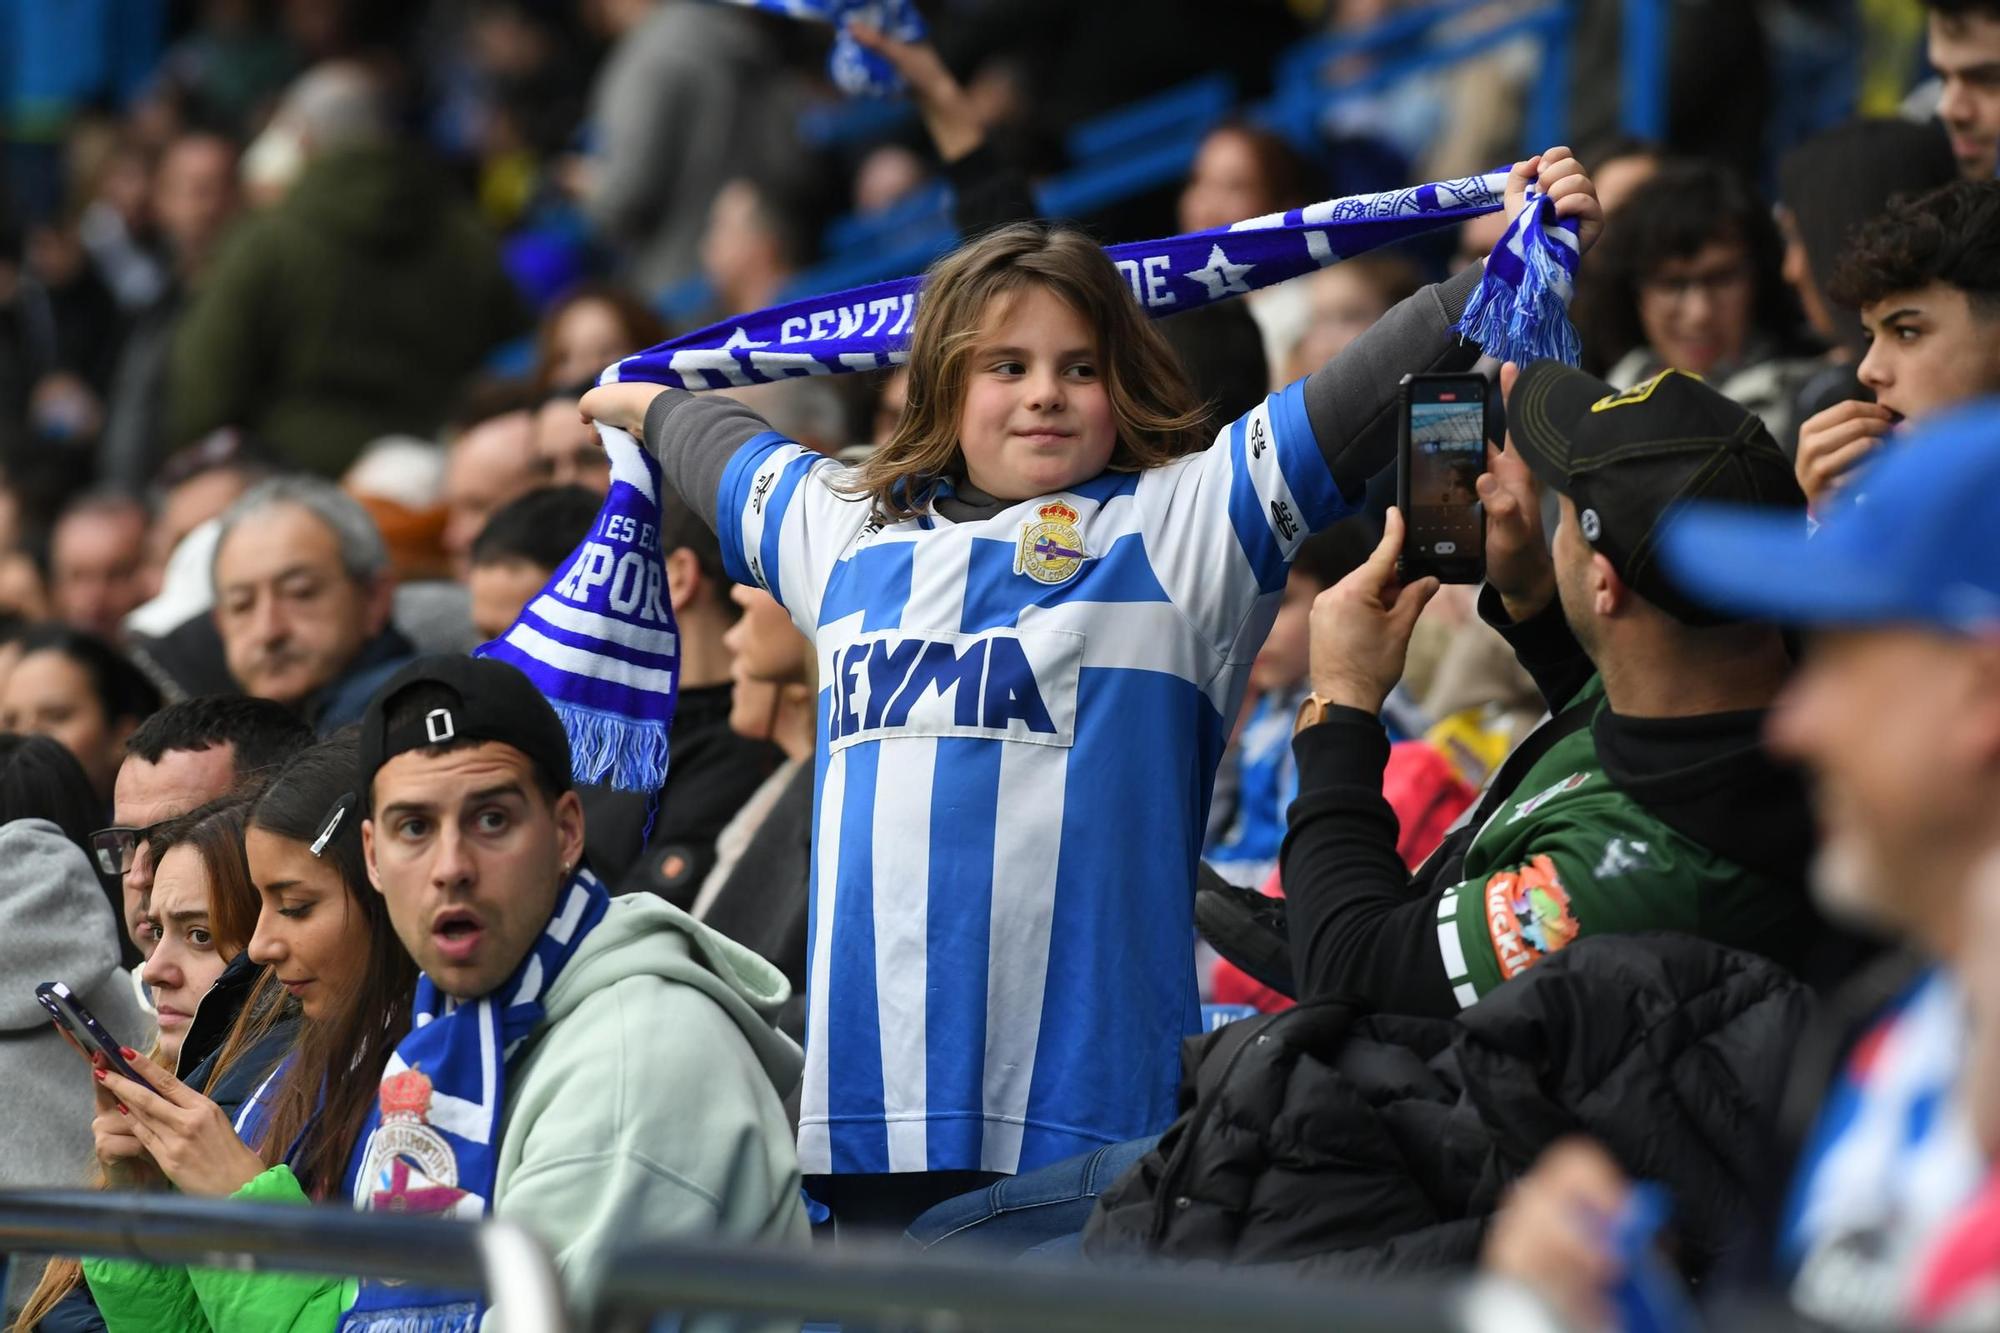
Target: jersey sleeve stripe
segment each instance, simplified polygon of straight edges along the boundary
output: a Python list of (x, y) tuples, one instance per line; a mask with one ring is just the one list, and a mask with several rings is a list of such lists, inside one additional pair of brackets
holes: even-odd
[(1246, 446), (1247, 428), (1250, 418), (1246, 416), (1232, 424), (1228, 431), (1232, 475), (1228, 507), (1231, 526), (1262, 593), (1281, 589), (1286, 579), (1288, 555), (1280, 546), (1253, 471)]
[(1320, 531), (1356, 511), (1357, 506), (1343, 496), (1331, 473), (1304, 406), (1304, 379), (1299, 379), (1267, 400), (1283, 474), (1309, 533)]
[(717, 531), (726, 570), (735, 582), (762, 586), (749, 567), (749, 558), (761, 534), (764, 518), (762, 512), (750, 510), (750, 500), (758, 477), (772, 456), (792, 443), (774, 432), (766, 432), (755, 436), (740, 446), (724, 469), (717, 496)]
[(795, 446), (799, 451), (785, 462), (770, 493), (765, 509), (756, 565), (763, 573), (763, 585), (780, 604), (791, 608), (785, 596), (784, 563), (781, 559), (781, 542), (785, 535), (786, 521), (800, 484), (815, 466), (829, 460)]

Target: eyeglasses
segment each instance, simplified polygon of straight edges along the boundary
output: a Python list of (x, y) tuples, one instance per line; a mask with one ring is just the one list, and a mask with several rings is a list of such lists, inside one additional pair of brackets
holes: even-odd
[(1675, 276), (1658, 276), (1647, 279), (1640, 284), (1641, 293), (1664, 303), (1678, 303), (1698, 289), (1713, 300), (1748, 282), (1750, 271), (1744, 264), (1733, 264), (1707, 271)]
[(120, 877), (131, 869), (139, 842), (147, 842), (171, 820), (163, 820), (142, 828), (114, 826), (99, 830), (90, 834), (90, 842), (99, 871), (109, 877)]

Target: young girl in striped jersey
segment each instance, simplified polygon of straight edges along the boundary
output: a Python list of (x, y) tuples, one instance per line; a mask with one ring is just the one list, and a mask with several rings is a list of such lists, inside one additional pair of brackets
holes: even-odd
[[(1477, 267), (1405, 300), (1333, 362), (1264, 401), (1209, 442), (1198, 437), (1201, 406), (1114, 265), (1078, 230), (1017, 223), (966, 244), (928, 274), (910, 342), (908, 404), (897, 432), (867, 463), (848, 469), (772, 432), (753, 412), (730, 400), (630, 382), (598, 387), (582, 403), (590, 418), (641, 434), (686, 502), (715, 522), (733, 576), (768, 589), (817, 647), (821, 684), (801, 1165), (815, 1193), (846, 1218), (900, 1223), (969, 1185), (1159, 1130), (1173, 1117), (1180, 1040), (1198, 1024), (1192, 917), (1195, 870), (1215, 767), (1299, 542), (1356, 508), (1368, 478), (1392, 461), (1398, 381), (1404, 373), (1467, 368), (1478, 354), (1451, 332), (1480, 278)], [(1517, 165), (1507, 195), (1514, 211), (1532, 180), (1593, 238), (1598, 214), (1593, 188), (1566, 149)]]

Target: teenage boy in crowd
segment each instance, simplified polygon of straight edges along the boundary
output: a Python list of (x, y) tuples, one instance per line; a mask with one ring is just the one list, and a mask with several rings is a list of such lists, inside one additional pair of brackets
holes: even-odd
[[(1549, 360), (1502, 371), (1510, 438), (1478, 485), (1487, 516), (1487, 581), (1478, 604), (1540, 686), (1554, 715), (1509, 756), (1471, 817), (1412, 878), (1396, 853), (1397, 823), (1380, 793), (1389, 744), (1378, 713), (1403, 672), (1410, 631), (1436, 582), (1394, 583), (1402, 521), (1392, 516), (1382, 544), (1362, 568), (1319, 598), (1313, 613), (1311, 682), (1295, 743), (1300, 787), (1281, 861), (1289, 906), (1204, 889), (1203, 927), (1224, 955), (1299, 999), (1341, 994), (1388, 1012), (1451, 1015), (1584, 934), (1675, 929), (1764, 954), (1816, 980), (1851, 962), (1851, 954), (1814, 913), (1804, 884), (1812, 834), (1803, 791), (1763, 756), (1758, 734), (1791, 664), (1776, 627), (1713, 614), (1689, 601), (1653, 559), (1659, 527), (1673, 503), (1698, 497), (1777, 507), (1804, 521), (1788, 461), (1757, 419), (1693, 376), (1671, 370), (1624, 392)], [(1558, 492), (1560, 517), (1551, 552), (1541, 533), (1541, 484)], [(1288, 917), (1290, 970), (1271, 926)]]
[(150, 956), (155, 938), (146, 918), (155, 862), (147, 839), (160, 825), (223, 795), (250, 776), (280, 763), (313, 741), (312, 730), (289, 709), (265, 699), (208, 696), (180, 701), (160, 709), (137, 728), (126, 743), (126, 756), (114, 781), (112, 825), (91, 835), (98, 870), (107, 877), (122, 879), (124, 926), (142, 953)]
[[(1816, 414), (1801, 425), (1795, 466), (1799, 482), (1813, 506), (1821, 505), (1898, 424), (2000, 389), (2000, 180), (1961, 181), (1898, 205), (1856, 231), (1836, 268), (1828, 295), (1836, 302), (1858, 311), (1870, 346), (1856, 373), (1875, 401), (1845, 401)], [(2000, 81), (2000, 49), (1995, 50), (1995, 79)], [(2000, 48), (2000, 17), (1992, 25)]]
[[(358, 1189), (381, 1201), (431, 1168), (397, 1150), (425, 1127), (456, 1159), (456, 1187), (424, 1196), (471, 1195), (446, 1207), (513, 1217), (548, 1240), (570, 1282), (582, 1290), (618, 1246), (653, 1237), (704, 1233), (750, 1242), (802, 1242), (807, 1235), (795, 1148), (782, 1100), (800, 1079), (801, 1051), (771, 1023), (789, 988), (771, 965), (648, 894), (613, 899), (582, 862), (585, 829), (565, 735), (550, 705), (517, 669), (491, 660), (431, 655), (412, 662), (375, 695), (362, 722), (360, 780), (365, 860), (398, 935), (420, 967), (419, 1022), (383, 1070), (383, 1104), (415, 1109), (415, 1127), (388, 1126), (364, 1142)], [(440, 1094), (471, 1100), (478, 1115), (432, 1121), (429, 1109)], [(495, 1071), (495, 1100), (480, 1107), (482, 1067)]]
[(1927, 12), (1927, 59), (1940, 78), (1938, 116), (1944, 125), (1961, 172), (1966, 180), (1991, 181), (2000, 169), (2000, 0), (1921, 0)]
[[(1959, 1306), (1980, 1294), (1955, 1286), (1942, 1246), (1988, 1170), (1975, 1136), (1966, 1079), (1970, 909), (2000, 847), (2000, 567), (1991, 557), (1991, 534), (2000, 524), (2000, 401), (1913, 431), (1912, 445), (1870, 473), (1868, 503), (1844, 509), (1809, 539), (1796, 524), (1757, 516), (1692, 513), (1667, 533), (1662, 558), (1681, 586), (1710, 604), (1811, 629), (1803, 664), (1769, 719), (1769, 745), (1811, 770), (1822, 841), (1813, 886), (1828, 910), (1898, 936), (1924, 962), (1858, 1035), (1830, 1085), (1797, 1167), (1777, 1238), (1777, 1276), (1802, 1314), (1841, 1327), (1992, 1326)], [(1598, 1326), (1622, 1267), (1593, 1218), (1617, 1217), (1631, 1196), (1619, 1169), (1594, 1145), (1575, 1140), (1555, 1148), (1521, 1184), (1488, 1237), (1486, 1265), (1533, 1285), (1584, 1326)]]

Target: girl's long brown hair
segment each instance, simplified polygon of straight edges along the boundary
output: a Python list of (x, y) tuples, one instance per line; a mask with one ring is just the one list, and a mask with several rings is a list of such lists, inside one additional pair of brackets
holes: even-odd
[(1097, 338), (1102, 375), (1119, 435), (1108, 466), (1115, 471), (1137, 471), (1163, 464), (1205, 446), (1203, 405), (1195, 398), (1176, 355), (1142, 312), (1116, 267), (1089, 235), (1072, 227), (1025, 222), (999, 228), (965, 244), (933, 265), (926, 276), (910, 342), (907, 403), (894, 434), (849, 475), (842, 488), (872, 500), (877, 512), (893, 522), (921, 513), (932, 481), (964, 471), (958, 434), (972, 358), (994, 300), (1040, 285), (1075, 309)]
[(313, 746), (292, 758), (276, 773), (249, 811), (248, 826), (310, 848), (319, 840), (334, 809), (345, 801), (348, 807), (318, 853), (322, 861), (335, 869), (346, 892), (341, 909), (361, 913), (366, 923), (367, 956), (359, 984), (344, 1008), (320, 1021), (303, 1024), (288, 1073), (271, 1097), (271, 1111), (262, 1142), (254, 1145), (268, 1165), (284, 1161), (296, 1141), (300, 1149), (288, 1162), (309, 1197), (326, 1200), (340, 1189), (348, 1158), (377, 1095), (380, 1073), (391, 1051), (408, 1029), (418, 969), (395, 934), (383, 899), (368, 883), (359, 832), (362, 815), (353, 797), (359, 756), (352, 733)]

